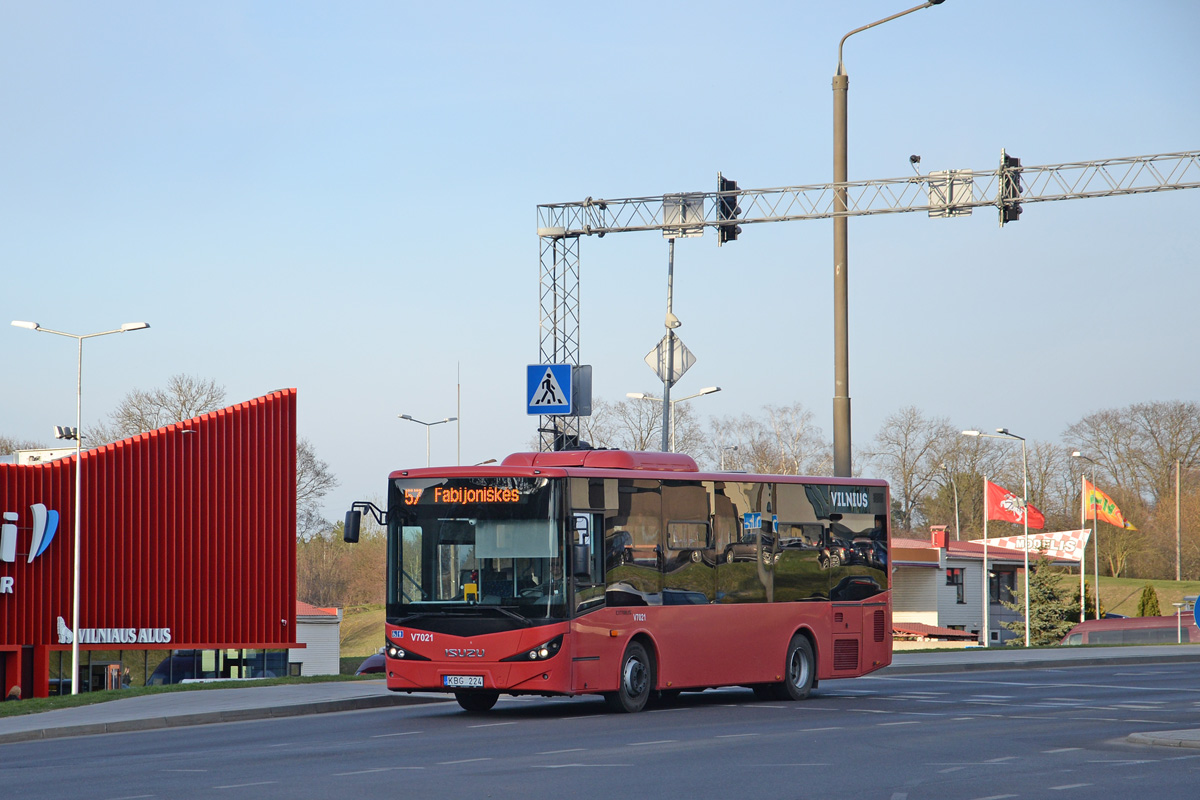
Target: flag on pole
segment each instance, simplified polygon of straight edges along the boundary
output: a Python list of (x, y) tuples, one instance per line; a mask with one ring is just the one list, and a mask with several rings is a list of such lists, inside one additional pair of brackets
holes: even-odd
[[(1022, 507), (1022, 499), (1006, 489), (989, 481), (985, 481), (987, 498), (987, 518), (1019, 524), (1024, 522)], [(1028, 507), (1028, 528), (1040, 529), (1045, 526), (1045, 519), (1043, 514), (1031, 504)]]
[(1137, 530), (1135, 526), (1126, 520), (1118, 507), (1107, 494), (1099, 490), (1085, 478), (1084, 487), (1085, 519), (1097, 519), (1128, 530)]

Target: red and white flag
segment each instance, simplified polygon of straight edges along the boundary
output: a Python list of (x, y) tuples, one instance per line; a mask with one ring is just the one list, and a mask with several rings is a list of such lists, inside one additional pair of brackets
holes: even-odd
[[(1016, 550), (1026, 550), (1031, 553), (1046, 554), (1049, 558), (1081, 561), (1090, 536), (1090, 529), (1032, 534), (1028, 537), (1028, 544), (1025, 536), (989, 538), (985, 542), (992, 547), (1001, 547)], [(985, 539), (971, 540), (975, 543), (983, 544)]]
[[(986, 480), (986, 497), (987, 517), (989, 519), (1021, 524), (1025, 521), (1022, 513), (1022, 499), (1006, 489)], [(1043, 514), (1031, 504), (1028, 507), (1028, 527), (1032, 529), (1042, 529), (1045, 525), (1045, 519)]]

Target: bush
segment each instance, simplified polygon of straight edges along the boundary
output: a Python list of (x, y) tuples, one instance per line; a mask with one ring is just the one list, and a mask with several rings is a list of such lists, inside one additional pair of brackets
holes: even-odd
[(1139, 600), (1136, 616), (1140, 617), (1155, 616), (1160, 616), (1161, 613), (1157, 594), (1152, 584), (1147, 583)]

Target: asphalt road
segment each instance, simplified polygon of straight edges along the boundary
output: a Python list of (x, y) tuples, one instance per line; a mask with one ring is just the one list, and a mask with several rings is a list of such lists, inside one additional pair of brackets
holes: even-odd
[(684, 696), (673, 706), (636, 715), (609, 715), (597, 699), (503, 699), (489, 715), (467, 715), (450, 703), (11, 744), (0, 749), (0, 785), (6, 798), (42, 798), (83, 791), (90, 798), (210, 797), (297, 798), (381, 796), (502, 798), (551, 795), (572, 798), (882, 798), (886, 800), (978, 798), (1194, 798), (1200, 794), (1200, 750), (1144, 746), (1126, 740), (1132, 732), (1200, 726), (1200, 663), (1119, 666), (1070, 666), (962, 673), (884, 675), (826, 683), (805, 703), (757, 702), (747, 690), (725, 690)]

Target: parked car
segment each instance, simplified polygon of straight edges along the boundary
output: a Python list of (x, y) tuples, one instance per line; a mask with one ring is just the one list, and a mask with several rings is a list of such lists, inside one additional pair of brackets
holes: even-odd
[(1060, 641), (1061, 645), (1174, 643), (1179, 641), (1196, 643), (1200, 642), (1200, 632), (1190, 614), (1179, 618), (1174, 615), (1166, 616), (1115, 618), (1106, 617), (1099, 620), (1087, 620), (1074, 626)]
[(374, 673), (383, 673), (386, 668), (385, 657), (381, 647), (381, 650), (367, 657), (360, 665), (355, 672), (355, 675), (360, 675)]
[(778, 560), (781, 554), (776, 546), (774, 537), (768, 533), (753, 530), (748, 532), (738, 541), (727, 546), (724, 551), (724, 559), (726, 563), (732, 563), (736, 561), (755, 561), (759, 556), (759, 543), (760, 534), (762, 539), (761, 556), (764, 564), (769, 564)]

